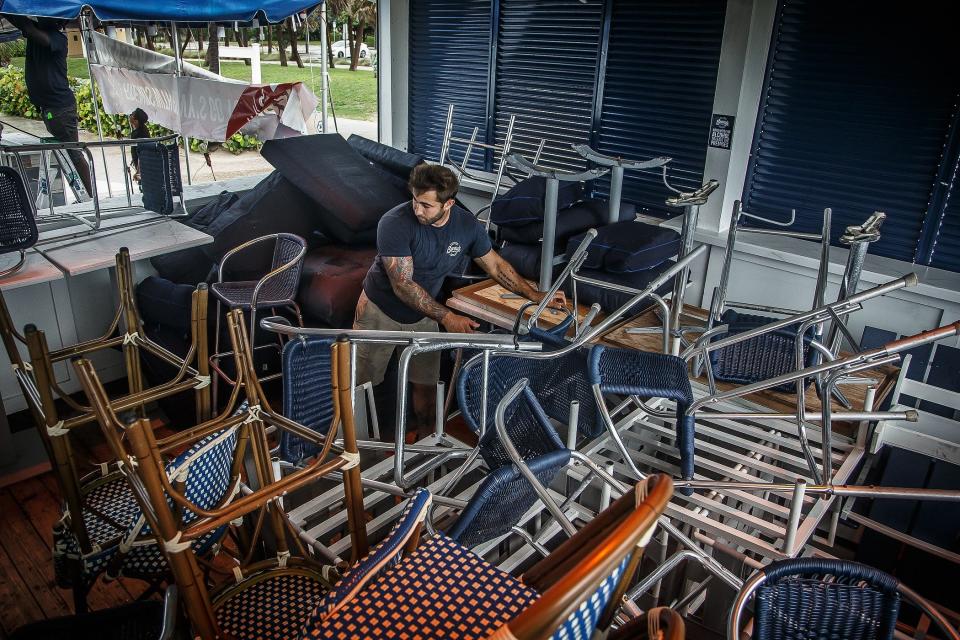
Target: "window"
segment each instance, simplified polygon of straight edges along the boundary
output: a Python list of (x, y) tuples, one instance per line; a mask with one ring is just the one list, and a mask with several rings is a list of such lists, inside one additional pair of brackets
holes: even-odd
[(956, 240), (960, 238), (957, 204), (949, 197), (956, 174), (958, 77), (952, 32), (957, 10), (948, 5), (889, 8), (869, 2), (818, 2), (814, 0), (793, 0), (781, 3), (771, 45), (766, 77), (743, 198), (747, 211), (783, 220), (793, 208), (804, 231), (818, 232), (823, 208), (832, 207), (834, 241), (848, 225), (862, 223), (875, 209), (887, 213), (881, 240), (870, 248), (871, 253), (960, 271)]

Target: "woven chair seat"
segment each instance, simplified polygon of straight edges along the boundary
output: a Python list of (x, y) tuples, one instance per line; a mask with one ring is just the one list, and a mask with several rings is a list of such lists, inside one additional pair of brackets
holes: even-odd
[[(252, 303), (253, 291), (258, 281), (236, 281), (230, 282), (212, 283), (209, 290), (229, 307), (249, 309)], [(278, 285), (279, 281), (274, 280), (273, 282), (269, 281), (262, 287), (258, 295), (257, 306), (262, 307), (290, 305), (293, 300), (294, 293)]]
[(693, 394), (688, 375), (687, 364), (680, 358), (672, 355), (628, 349), (612, 348), (599, 345), (591, 349), (589, 361), (589, 374), (591, 383), (600, 385), (601, 391), (612, 394), (662, 398), (676, 401), (676, 421), (677, 445), (681, 459), (681, 476), (686, 479), (693, 479), (695, 464), (695, 422), (693, 417), (684, 414), (693, 401)]
[[(84, 522), (93, 552), (84, 555), (65, 515), (55, 526), (53, 534), (54, 544), (53, 553), (56, 583), (64, 588), (75, 587), (66, 559), (81, 558), (82, 581), (90, 582), (105, 571), (112, 577), (124, 576), (142, 578), (160, 577), (168, 572), (166, 560), (149, 527), (143, 520), (142, 512), (125, 479), (118, 471), (106, 476), (100, 476), (81, 487)], [(236, 443), (236, 431), (208, 436), (177, 457), (167, 468), (170, 475), (185, 464), (189, 465), (186, 487), (186, 498), (202, 508), (211, 509), (221, 501), (229, 489), (232, 456)], [(226, 531), (225, 525), (205, 535), (194, 543), (195, 552), (202, 555), (210, 551)], [(196, 519), (196, 513), (185, 511), (184, 522), (189, 523)], [(126, 540), (128, 547), (122, 547)]]
[[(724, 347), (710, 354), (715, 380), (740, 384), (750, 384), (796, 371), (796, 339), (798, 326), (790, 326)], [(729, 309), (722, 316), (721, 323), (728, 325), (728, 333), (719, 339), (754, 329), (777, 320), (776, 318), (752, 314), (743, 314)], [(790, 382), (771, 388), (777, 392), (796, 393), (796, 382)], [(813, 330), (805, 336), (804, 364), (811, 364), (811, 351), (808, 345)]]
[(539, 597), (538, 593), (510, 575), (485, 562), (471, 552), (438, 533), (394, 567), (388, 570), (344, 606), (329, 613), (322, 604), (309, 620), (303, 634), (304, 638), (349, 638), (358, 640), (377, 638), (444, 638), (450, 640), (463, 640), (485, 638), (522, 611)]
[(236, 640), (282, 640), (299, 638), (305, 624), (316, 607), (328, 590), (319, 577), (312, 572), (304, 569), (287, 568), (256, 575), (245, 582), (232, 588), (213, 603), (218, 625), (226, 637)]

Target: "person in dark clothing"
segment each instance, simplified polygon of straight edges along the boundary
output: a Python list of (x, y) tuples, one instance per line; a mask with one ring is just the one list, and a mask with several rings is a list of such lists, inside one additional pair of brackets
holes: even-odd
[[(50, 135), (61, 142), (79, 142), (76, 101), (67, 79), (67, 58), (68, 40), (62, 31), (63, 21), (43, 18), (36, 22), (26, 17), (3, 14), (8, 21), (19, 29), (27, 41), (25, 60), (25, 76), (28, 95), (31, 101), (40, 111), (42, 121)], [(69, 155), (88, 194), (91, 194), (90, 169), (81, 150), (70, 150)]]
[[(147, 114), (140, 108), (136, 108), (128, 117), (131, 128), (130, 139), (147, 138), (151, 138), (146, 125), (149, 119)], [(140, 182), (140, 176), (139, 159), (137, 146), (131, 146), (131, 167), (134, 173), (133, 180)]]
[[(454, 197), (459, 187), (456, 176), (446, 167), (422, 164), (412, 170), (408, 185), (414, 197), (411, 202), (399, 205), (384, 215), (378, 224), (377, 239), (378, 254), (365, 279), (355, 314), (354, 329), (436, 332), (440, 323), (451, 333), (471, 333), (480, 326), (473, 319), (455, 313), (435, 300), (446, 277), (460, 272), (466, 255), (503, 287), (534, 302), (540, 302), (546, 296), (524, 279), (493, 249), (486, 231), (471, 213), (455, 205)], [(440, 367), (439, 351), (416, 356), (411, 363), (409, 379), (413, 390), (413, 407), (418, 435), (424, 436), (432, 431), (435, 389)], [(357, 384), (370, 381), (375, 385), (381, 383), (395, 346), (361, 343), (357, 347)], [(558, 292), (551, 306), (565, 307), (564, 293)]]

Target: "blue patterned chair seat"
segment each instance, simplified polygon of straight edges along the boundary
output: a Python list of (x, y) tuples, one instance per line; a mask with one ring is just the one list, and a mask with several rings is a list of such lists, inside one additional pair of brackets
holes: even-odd
[[(56, 583), (65, 589), (76, 586), (67, 559), (81, 560), (82, 581), (89, 583), (105, 570), (109, 578), (124, 576), (148, 579), (164, 576), (168, 571), (165, 558), (143, 517), (142, 512), (126, 480), (119, 471), (106, 475), (99, 475), (82, 486), (84, 523), (93, 551), (83, 556), (80, 545), (71, 528), (68, 513), (55, 525), (53, 533), (54, 544), (53, 551)], [(186, 497), (201, 508), (210, 509), (217, 507), (230, 489), (230, 472), (237, 431), (209, 435), (177, 457), (167, 468), (168, 477), (174, 478), (179, 470), (186, 470)], [(209, 552), (227, 529), (222, 527), (198, 539), (193, 545), (199, 555)], [(183, 515), (186, 524), (197, 518), (196, 514), (187, 510)]]
[(303, 638), (445, 638), (451, 640), (463, 640), (487, 637), (538, 598), (538, 594), (517, 579), (489, 564), (443, 535), (439, 534), (422, 544), (399, 564), (383, 573), (377, 580), (340, 608), (328, 614), (322, 605), (309, 620), (303, 634)]
[[(334, 339), (314, 336), (304, 339), (290, 340), (284, 345), (282, 355), (283, 389), (283, 416), (307, 427), (321, 435), (327, 435), (335, 412), (332, 391), (332, 366), (331, 349)], [(320, 452), (320, 446), (285, 430), (280, 433), (280, 458), (294, 465)]]

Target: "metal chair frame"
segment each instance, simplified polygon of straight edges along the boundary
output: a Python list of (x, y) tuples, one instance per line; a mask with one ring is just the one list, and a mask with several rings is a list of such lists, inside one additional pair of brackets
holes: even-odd
[[(509, 118), (506, 134), (502, 143), (488, 143), (478, 142), (479, 127), (474, 127), (470, 139), (453, 136), (453, 121), (455, 104), (451, 102), (448, 106), (447, 116), (438, 164), (451, 168), (461, 181), (465, 177), (492, 188), (490, 202), (475, 213), (479, 219), (485, 211), (487, 216), (483, 221), (488, 232), (491, 224), (490, 211), (493, 202), (499, 194), (503, 181), (504, 173), (508, 172), (507, 161), (513, 139), (516, 116), (511, 114)], [(474, 147), (500, 154), (495, 176), (492, 180), (487, 177), (473, 173), (467, 169)], [(451, 154), (452, 144), (462, 144), (466, 146), (461, 163), (456, 163)], [(534, 163), (538, 162), (546, 141), (541, 139), (534, 157)]]
[[(47, 241), (62, 241), (94, 234), (101, 228), (102, 213), (112, 211), (130, 210), (134, 206), (132, 198), (132, 186), (128, 177), (124, 179), (125, 184), (126, 206), (104, 208), (100, 206), (100, 195), (97, 188), (95, 163), (92, 149), (103, 149), (111, 147), (119, 147), (126, 167), (126, 147), (144, 143), (160, 143), (183, 139), (178, 133), (165, 136), (146, 139), (112, 140), (81, 142), (44, 142), (28, 145), (13, 145), (0, 143), (0, 157), (5, 156), (10, 157), (21, 174), (26, 175), (22, 154), (40, 152), (44, 159), (42, 165), (49, 190), (51, 184), (47, 156), (51, 153), (68, 159), (67, 151), (76, 150), (85, 154), (90, 168), (91, 190), (90, 197), (93, 209), (86, 211), (73, 211), (69, 209), (57, 212), (53, 203), (53, 198), (48, 198), (47, 213), (43, 214), (38, 210), (34, 211), (39, 225), (60, 225), (65, 222), (73, 224), (80, 223), (85, 230), (66, 235), (61, 235)], [(121, 225), (112, 226), (111, 230), (144, 225), (143, 220)], [(109, 196), (113, 195), (108, 183)]]
[[(880, 571), (851, 561), (816, 559), (810, 557), (783, 561), (755, 573), (746, 581), (734, 600), (728, 620), (726, 634), (727, 640), (738, 640), (744, 612), (752, 597), (770, 581), (774, 579), (779, 580), (786, 577), (807, 575), (814, 576), (823, 575), (846, 576), (869, 584), (876, 582), (878, 577), (884, 578), (887, 584), (892, 584), (896, 593), (921, 610), (925, 616), (932, 620), (950, 640), (960, 640), (960, 635), (939, 610), (912, 589)], [(888, 628), (886, 638), (894, 638), (894, 628)], [(829, 590), (831, 582), (823, 581), (823, 588)], [(856, 611), (850, 611), (849, 616), (857, 616)], [(767, 574), (774, 574), (775, 578)]]
[[(261, 289), (273, 279), (293, 269), (299, 270), (306, 252), (306, 241), (296, 235), (285, 233), (276, 233), (263, 236), (247, 241), (228, 251), (223, 257), (218, 265), (217, 284), (210, 286), (216, 300), (214, 348), (210, 358), (210, 366), (217, 374), (213, 381), (213, 402), (216, 403), (218, 392), (218, 379), (221, 378), (232, 385), (236, 383), (218, 366), (221, 357), (234, 355), (230, 352), (220, 352), (220, 328), (222, 312), (222, 303), (229, 304), (231, 309), (249, 309), (249, 335), (252, 342), (255, 338), (258, 300)], [(254, 286), (250, 303), (235, 304), (219, 293), (216, 285), (224, 283), (223, 276), (225, 267), (230, 258), (249, 248), (273, 240), (276, 248), (281, 241), (300, 243), (301, 247), (295, 257), (280, 265), (272, 264), (270, 271), (259, 279)], [(299, 326), (303, 326), (302, 312), (295, 300), (298, 285), (296, 281), (288, 298), (278, 300), (276, 305), (272, 307), (274, 314), (277, 307), (285, 307), (293, 310)], [(264, 381), (277, 378), (281, 374), (274, 374), (259, 379)], [(271, 345), (261, 345), (262, 349)]]

